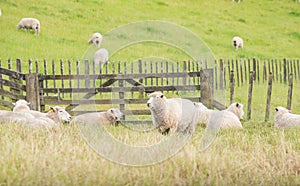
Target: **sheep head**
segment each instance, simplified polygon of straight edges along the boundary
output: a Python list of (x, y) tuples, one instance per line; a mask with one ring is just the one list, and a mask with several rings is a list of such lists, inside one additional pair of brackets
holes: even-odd
[(244, 115), (243, 106), (243, 104), (237, 102), (232, 104), (225, 110), (227, 110), (232, 112), (240, 119), (242, 119)]
[(291, 113), (291, 110), (289, 110), (281, 106), (279, 106), (275, 108), (275, 115), (281, 115), (287, 113)]
[(150, 110), (154, 110), (158, 108), (163, 109), (163, 108), (167, 101), (167, 98), (162, 94), (164, 93), (158, 92), (154, 92), (150, 94), (148, 94), (149, 100), (147, 102), (147, 106), (148, 106)]
[(52, 107), (50, 107), (50, 110), (48, 112), (49, 117), (53, 119), (56, 122), (69, 122), (71, 119), (71, 115), (66, 111), (64, 107), (56, 106)]

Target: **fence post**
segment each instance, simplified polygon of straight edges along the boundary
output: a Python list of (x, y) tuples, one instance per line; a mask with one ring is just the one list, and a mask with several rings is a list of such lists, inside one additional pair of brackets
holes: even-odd
[(273, 75), (271, 72), (269, 76), (268, 87), (267, 96), (266, 111), (265, 118), (265, 122), (269, 121), (270, 117), (270, 105), (271, 99), (272, 89)]
[(287, 61), (285, 57), (283, 60), (284, 65), (283, 63), (283, 78), (285, 84), (287, 81)]
[(230, 103), (231, 105), (234, 101), (234, 84), (235, 86), (234, 77), (234, 72), (235, 71), (231, 70), (230, 75)]
[(221, 90), (224, 89), (224, 74), (223, 70), (224, 70), (223, 60), (221, 58), (220, 60), (220, 76), (219, 74), (220, 82), (220, 88)]
[[(124, 80), (120, 78), (119, 79), (119, 87), (120, 89), (119, 94), (119, 98), (120, 100), (124, 100)], [(118, 104), (120, 105), (120, 111), (124, 113), (125, 108), (125, 104), (124, 103), (120, 104), (122, 103)], [(124, 114), (122, 119), (121, 117), (121, 120), (125, 120), (125, 116)], [(119, 76), (121, 75), (120, 73)]]
[(293, 75), (294, 74), (290, 73), (289, 78), (289, 85), (288, 92), (287, 105), (287, 109), (291, 110), (289, 109), (291, 109), (292, 99), (293, 84)]
[(38, 74), (36, 73), (25, 74), (26, 84), (26, 99), (30, 104), (31, 109), (34, 110), (40, 111), (40, 103), (39, 86), (39, 81)]
[(250, 120), (251, 118), (252, 101), (252, 97), (253, 85), (253, 71), (250, 72), (249, 82), (248, 97), (248, 102), (247, 115), (247, 119)]
[(213, 99), (214, 101), (213, 88), (213, 69), (207, 69), (203, 70), (200, 70), (200, 91), (201, 101), (204, 105), (210, 109), (214, 108), (213, 107)]
[(90, 71), (89, 64), (89, 60), (85, 60), (84, 63), (85, 61), (85, 74), (86, 78), (85, 83), (85, 88), (90, 88), (90, 76), (89, 78)]

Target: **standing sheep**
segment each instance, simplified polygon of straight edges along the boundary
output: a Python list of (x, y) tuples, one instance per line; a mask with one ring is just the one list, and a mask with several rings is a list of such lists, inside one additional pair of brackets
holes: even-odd
[(99, 33), (94, 33), (88, 41), (89, 44), (93, 44), (99, 48), (102, 42), (103, 36)]
[(33, 29), (36, 35), (39, 35), (40, 31), (40, 21), (38, 19), (32, 18), (22, 18), (20, 22), (18, 23), (17, 28), (17, 29), (21, 29), (23, 28), (27, 30), (29, 29)]
[[(199, 123), (204, 123), (208, 125), (220, 125), (220, 128), (224, 129), (231, 128), (243, 128), (241, 123), (240, 120), (241, 119), (243, 118), (244, 113), (243, 108), (243, 104), (239, 103), (232, 103), (227, 109), (220, 111), (202, 108), (203, 109), (198, 108), (199, 117), (198, 118)], [(215, 117), (216, 115), (220, 119), (221, 123), (215, 123), (214, 119)]]
[(106, 111), (102, 112), (95, 112), (82, 114), (74, 117), (74, 118), (71, 122), (71, 124), (78, 123), (94, 123), (102, 125), (115, 125), (118, 120), (123, 117), (123, 113), (117, 108), (111, 108)]
[(107, 50), (104, 48), (100, 48), (102, 49), (97, 50), (94, 55), (94, 59), (95, 65), (100, 65), (100, 69), (102, 69), (103, 65), (109, 63), (108, 58), (109, 55)]
[(296, 126), (300, 126), (300, 115), (296, 114), (292, 114), (291, 111), (283, 107), (279, 106), (275, 108), (274, 121), (274, 126), (280, 128), (287, 128)]
[(158, 130), (161, 134), (167, 134), (171, 130), (175, 130), (176, 132), (189, 133), (194, 133), (196, 125), (198, 121), (198, 111), (196, 106), (190, 100), (178, 98), (171, 98), (169, 99), (163, 94), (159, 92), (154, 92), (148, 95), (149, 99), (147, 105), (151, 112), (153, 124)]
[(237, 48), (243, 48), (244, 43), (243, 45), (243, 39), (237, 36), (235, 36), (234, 38), (233, 36), (232, 43), (233, 47), (237, 50), (239, 49)]

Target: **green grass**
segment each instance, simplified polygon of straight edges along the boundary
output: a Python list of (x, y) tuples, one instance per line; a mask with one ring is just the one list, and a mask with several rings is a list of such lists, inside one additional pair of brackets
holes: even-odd
[[(160, 20), (170, 22), (183, 27), (193, 32), (207, 44), (217, 58), (253, 57), (266, 58), (299, 58), (298, 46), (300, 45), (299, 34), (299, 5), (292, 1), (277, 1), (267, 0), (258, 2), (254, 1), (247, 1), (240, 4), (225, 0), (219, 1), (215, 0), (207, 1), (152, 1), (148, 2), (126, 1), (34, 1), (8, 1), (2, 0), (0, 4), (2, 11), (0, 22), (1, 32), (0, 37), (1, 59), (13, 58), (32, 59), (81, 59), (88, 47), (87, 41), (93, 32), (99, 31), (104, 34), (120, 26), (139, 21), (152, 20)], [(151, 56), (156, 56), (173, 60), (180, 60), (189, 58), (185, 54), (170, 46), (154, 43), (143, 43), (129, 46), (112, 56), (111, 59), (117, 61), (122, 60), (134, 60)], [(32, 33), (28, 33), (16, 29), (16, 25), (22, 17), (37, 17), (41, 22), (41, 33), (39, 37), (35, 37)], [(237, 52), (231, 47), (231, 40), (236, 34), (244, 38), (245, 49)]]

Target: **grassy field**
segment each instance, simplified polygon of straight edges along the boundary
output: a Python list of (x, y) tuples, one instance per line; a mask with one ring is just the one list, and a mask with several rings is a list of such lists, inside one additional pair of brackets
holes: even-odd
[[(0, 19), (1, 32), (0, 37), (1, 59), (14, 58), (21, 58), (25, 60), (30, 58), (37, 59), (63, 59), (67, 58), (80, 59), (88, 48), (87, 41), (93, 32), (97, 31), (104, 34), (118, 27), (138, 21), (153, 20), (160, 20), (174, 23), (187, 29), (194, 33), (205, 42), (217, 58), (248, 57), (271, 58), (280, 58), (284, 57), (299, 58), (298, 46), (300, 46), (299, 19), (299, 5), (292, 0), (276, 1), (269, 0), (259, 1), (249, 1), (238, 4), (227, 0), (193, 1), (169, 1), (157, 0), (149, 2), (129, 1), (49, 1), (10, 1), (2, 0), (0, 4), (2, 15)], [(172, 47), (150, 42), (146, 42), (128, 46), (112, 56), (110, 60), (133, 60), (153, 56), (175, 60), (190, 58)], [(22, 17), (37, 17), (41, 22), (41, 33), (39, 37), (16, 29), (16, 25)], [(244, 38), (245, 49), (237, 52), (231, 47), (231, 40), (236, 34)]]
[[(244, 129), (220, 131), (213, 144), (204, 152), (198, 150), (205, 128), (200, 124), (190, 142), (178, 153), (165, 161), (152, 165), (136, 167), (126, 166), (110, 161), (96, 153), (84, 140), (80, 131), (76, 126), (65, 125), (55, 130), (36, 130), (20, 127), (20, 124), (0, 124), (0, 185), (300, 185), (300, 151), (299, 128), (287, 130), (273, 128), (273, 108), (279, 105), (286, 106), (287, 85), (275, 83), (273, 89), (270, 122), (264, 122), (267, 83), (254, 85), (253, 106), (251, 121), (243, 120)], [(0, 8), (2, 12), (0, 19), (0, 58), (3, 62), (9, 58), (34, 59), (83, 59), (90, 48), (87, 42), (93, 32), (107, 33), (121, 26), (140, 21), (158, 20), (172, 23), (191, 31), (209, 47), (216, 58), (254, 58), (300, 58), (299, 48), (300, 44), (300, 5), (291, 0), (277, 1), (270, 0), (256, 1), (246, 1), (242, 3), (233, 3), (229, 0), (191, 1), (166, 1), (162, 0), (148, 1), (83, 1), (79, 0), (43, 1), (17, 1), (0, 0)], [(138, 59), (164, 59), (178, 61), (191, 58), (183, 49), (162, 43), (148, 41), (132, 44), (121, 48), (111, 56), (110, 61), (134, 61)], [(149, 146), (164, 140), (169, 136), (162, 136), (155, 131), (143, 132), (133, 131), (122, 125), (115, 127), (110, 126), (106, 128), (114, 138), (125, 144), (139, 146)], [(15, 28), (21, 17), (37, 17), (41, 22), (41, 32), (39, 36)], [(235, 101), (244, 103), (246, 114), (247, 92), (247, 84), (235, 88)], [(294, 113), (300, 113), (299, 102), (299, 82), (295, 80), (292, 109)], [(231, 45), (231, 38), (236, 35), (242, 36), (246, 45), (243, 50), (235, 51)], [(222, 97), (229, 99), (229, 90)], [(103, 43), (104, 47), (111, 47), (109, 43)], [(151, 35), (156, 30), (149, 30)]]

